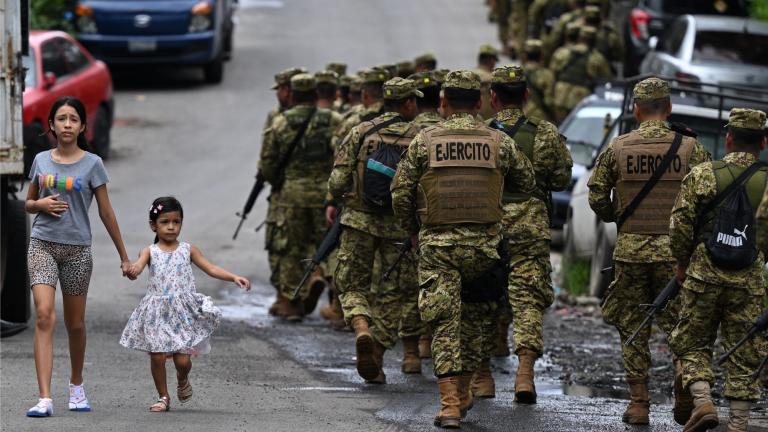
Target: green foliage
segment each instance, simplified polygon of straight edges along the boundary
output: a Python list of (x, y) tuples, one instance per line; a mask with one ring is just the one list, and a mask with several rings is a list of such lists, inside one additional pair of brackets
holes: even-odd
[(754, 18), (768, 21), (768, 0), (752, 0), (750, 7), (750, 15)]
[(588, 289), (590, 274), (590, 262), (588, 259), (580, 258), (573, 258), (563, 264), (563, 286), (572, 296), (581, 296), (589, 294)]
[(70, 8), (70, 1), (66, 0), (34, 0), (29, 2), (30, 6), (30, 28), (40, 30), (62, 30), (72, 32), (73, 30), (72, 24), (65, 19), (65, 14)]

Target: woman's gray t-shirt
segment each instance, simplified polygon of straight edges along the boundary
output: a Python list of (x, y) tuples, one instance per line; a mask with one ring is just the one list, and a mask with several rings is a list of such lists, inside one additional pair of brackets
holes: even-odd
[(79, 161), (69, 164), (63, 164), (54, 162), (51, 156), (51, 149), (37, 154), (30, 170), (29, 179), (37, 184), (39, 188), (39, 199), (59, 193), (59, 199), (68, 203), (70, 207), (58, 218), (42, 212), (36, 214), (33, 224), (31, 237), (42, 240), (73, 245), (91, 245), (92, 239), (88, 211), (94, 195), (95, 189), (107, 183), (109, 179), (101, 158), (93, 153), (87, 152)]

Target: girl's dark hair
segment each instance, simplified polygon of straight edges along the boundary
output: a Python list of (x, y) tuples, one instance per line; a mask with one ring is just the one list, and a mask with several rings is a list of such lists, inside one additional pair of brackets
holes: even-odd
[[(181, 204), (174, 196), (158, 197), (154, 200), (149, 210), (149, 218), (151, 222), (156, 222), (161, 214), (178, 211), (183, 220), (183, 209)], [(157, 243), (159, 240), (158, 236), (156, 235), (153, 243)]]
[[(74, 108), (80, 118), (81, 123), (87, 127), (87, 118), (85, 106), (79, 99), (69, 96), (63, 96), (54, 102), (49, 113), (48, 120), (49, 131), (56, 139), (56, 133), (52, 126), (54, 124), (56, 112), (63, 106), (70, 106)], [(83, 129), (83, 131), (77, 135), (77, 146), (81, 149), (87, 151), (91, 151), (85, 135), (87, 129)]]

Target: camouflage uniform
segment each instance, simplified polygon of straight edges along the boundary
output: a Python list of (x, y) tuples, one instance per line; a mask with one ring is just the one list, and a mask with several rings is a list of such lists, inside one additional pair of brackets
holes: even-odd
[(437, 64), (437, 60), (434, 54), (429, 52), (417, 56), (414, 60), (414, 72), (426, 72), (435, 70), (435, 67), (431, 66)]
[(559, 10), (565, 10), (567, 7), (567, 2), (564, 0), (534, 0), (528, 9), (528, 36), (530, 37), (543, 39), (548, 34), (547, 27), (547, 20), (551, 19), (552, 14)]
[[(349, 323), (354, 316), (364, 315), (371, 324), (372, 337), (386, 348), (391, 348), (396, 342), (402, 314), (401, 305), (408, 302), (408, 298), (413, 296), (417, 288), (415, 260), (404, 260), (388, 280), (372, 281), (372, 274), (375, 258), (379, 259), (380, 269), (390, 268), (400, 254), (397, 243), (403, 241), (410, 235), (400, 228), (392, 214), (385, 212), (368, 212), (355, 209), (348, 205), (341, 216), (342, 232), (337, 256), (338, 262), (335, 278), (345, 319)], [(335, 201), (352, 200), (353, 179), (357, 169), (363, 129), (367, 124), (363, 123), (352, 128), (337, 150), (333, 170), (328, 181), (328, 191)], [(412, 81), (396, 78), (384, 84), (385, 97), (400, 99), (421, 95)], [(410, 129), (410, 123), (399, 121), (382, 129), (377, 133), (403, 136)], [(376, 118), (376, 122), (389, 120), (398, 116), (397, 112), (387, 112)], [(378, 283), (376, 295), (371, 295), (371, 286)]]
[[(282, 295), (290, 298), (303, 273), (301, 261), (312, 254), (322, 239), (325, 225), (323, 206), (325, 195), (323, 180), (327, 178), (330, 171), (333, 152), (330, 144), (331, 134), (341, 119), (337, 113), (324, 109), (316, 109), (312, 106), (298, 105), (277, 116), (265, 133), (260, 172), (271, 185), (280, 184), (280, 194), (272, 204), (275, 208), (275, 238), (281, 239), (271, 246), (279, 256), (277, 265), (280, 270), (277, 284)], [(298, 74), (291, 78), (292, 91), (309, 91), (315, 88), (315, 79), (309, 74)], [(300, 127), (311, 115), (312, 117), (303, 136), (289, 155), (290, 146)], [(306, 290), (299, 297), (306, 298)]]
[[(528, 116), (537, 118), (548, 121), (553, 121), (552, 107), (552, 103), (555, 80), (554, 74), (539, 61), (526, 61), (523, 65), (530, 94), (530, 96), (523, 109)], [(532, 40), (530, 39), (526, 41), (525, 48), (527, 54), (532, 53), (540, 53), (542, 45), (540, 40)]]
[[(350, 109), (351, 105), (349, 102), (344, 102), (341, 98), (337, 98), (334, 102), (333, 106), (333, 110), (343, 115), (345, 113)], [(339, 89), (351, 89), (352, 77), (346, 75), (342, 75), (339, 79)]]
[[(687, 266), (686, 279), (681, 289), (682, 305), (681, 319), (672, 333), (670, 347), (681, 360), (683, 368), (683, 385), (687, 387), (694, 382), (703, 381), (713, 384), (715, 377), (711, 367), (713, 348), (719, 327), (723, 348), (728, 350), (745, 334), (761, 313), (766, 292), (763, 279), (763, 269), (766, 240), (764, 228), (768, 215), (768, 202), (764, 199), (757, 209), (759, 255), (753, 264), (741, 270), (727, 270), (717, 267), (712, 261), (703, 241), (694, 235), (708, 223), (703, 211), (718, 193), (717, 183), (712, 163), (705, 163), (694, 168), (684, 180), (672, 214), (670, 229), (671, 251), (680, 266)], [(725, 363), (726, 379), (724, 397), (733, 400), (755, 401), (761, 398), (760, 383), (751, 377), (766, 352), (763, 339), (755, 338), (734, 352)], [(756, 110), (733, 108), (728, 126), (745, 129), (763, 130), (766, 114)], [(745, 169), (758, 159), (751, 153), (731, 152), (722, 159), (729, 166)]]
[[(607, 80), (613, 76), (610, 66), (605, 58), (596, 50), (581, 42), (571, 46), (557, 51), (551, 61), (550, 68), (557, 78), (554, 89), (553, 103), (556, 120), (560, 121), (585, 97), (591, 94), (596, 80), (602, 79)], [(581, 34), (595, 36), (596, 30), (592, 27), (582, 27)], [(586, 56), (585, 62), (581, 63), (574, 56)]]
[(347, 69), (347, 64), (342, 62), (331, 62), (326, 65), (325, 70), (329, 70), (335, 72), (339, 77), (344, 76), (346, 75)]
[[(673, 258), (670, 251), (670, 238), (666, 235), (639, 234), (619, 232), (614, 252), (614, 280), (608, 288), (603, 306), (603, 317), (606, 323), (614, 325), (618, 329), (622, 343), (622, 355), (627, 379), (640, 379), (646, 377), (651, 364), (651, 356), (648, 346), (651, 328), (647, 327), (639, 333), (633, 344), (627, 346), (623, 343), (641, 323), (646, 316), (640, 304), (650, 304), (666, 285), (673, 273)], [(600, 155), (588, 184), (590, 206), (601, 220), (614, 223), (619, 216), (610, 195), (619, 181), (619, 162), (614, 149), (617, 142), (626, 134), (614, 139)], [(655, 77), (641, 82), (634, 87), (634, 100), (650, 100), (669, 96), (669, 88), (667, 83)], [(645, 139), (666, 137), (671, 144), (674, 135), (665, 121), (651, 120), (641, 123), (635, 132)], [(655, 321), (668, 336), (676, 322), (680, 305), (680, 301), (672, 301)], [(687, 165), (691, 167), (709, 160), (709, 153), (696, 141)]]
[(580, 19), (584, 13), (583, 7), (577, 7), (569, 12), (563, 13), (553, 27), (547, 38), (543, 40), (543, 59), (545, 62), (549, 62), (551, 58), (554, 58), (553, 53), (565, 44), (565, 33), (567, 24)]
[(509, 17), (508, 44), (510, 49), (514, 52), (515, 56), (519, 58), (523, 50), (524, 43), (528, 36), (528, 10), (533, 0), (512, 0), (512, 9)]
[[(367, 107), (361, 105), (357, 108), (351, 109), (346, 113), (341, 124), (336, 130), (334, 134), (334, 148), (337, 148), (341, 142), (355, 126), (366, 120), (371, 120), (383, 114), (383, 101), (378, 101)], [(391, 77), (388, 72), (379, 68), (374, 68), (361, 71), (361, 84), (376, 83), (383, 83)]]
[[(422, 131), (413, 141), (404, 160), (400, 164), (392, 185), (393, 207), (401, 225), (410, 233), (419, 232), (419, 307), (422, 319), (433, 328), (432, 352), (436, 377), (443, 377), (474, 371), (481, 360), (482, 339), (478, 337), (490, 330), (489, 312), (494, 308), (493, 303), (462, 303), (460, 293), (462, 280), (471, 280), (481, 275), (493, 266), (498, 257), (497, 247), (501, 239), (501, 223), (485, 224), (461, 224), (418, 227), (417, 219), (417, 190), (428, 165), (427, 148)], [(533, 191), (534, 182), (531, 165), (508, 137), (501, 135), (498, 167), (507, 173), (505, 187), (511, 190)], [(448, 75), (444, 88), (455, 87), (480, 91), (480, 79), (475, 73), (468, 71), (454, 71)], [(440, 124), (440, 128), (461, 130), (486, 129), (470, 113), (456, 113)]]
[(608, 22), (602, 20), (600, 6), (590, 6), (585, 7), (584, 24), (596, 27), (597, 31), (595, 47), (606, 59), (612, 65), (623, 61), (624, 57), (624, 50), (622, 41), (616, 29)]
[(497, 35), (502, 47), (505, 52), (507, 51), (510, 38), (509, 26), (509, 22), (512, 10), (512, 0), (494, 0), (494, 14), (496, 18), (497, 28)]

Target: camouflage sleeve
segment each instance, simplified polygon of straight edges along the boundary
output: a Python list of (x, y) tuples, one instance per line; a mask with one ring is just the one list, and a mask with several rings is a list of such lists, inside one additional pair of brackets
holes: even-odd
[(761, 202), (756, 212), (757, 232), (757, 242), (759, 250), (763, 252), (764, 256), (768, 258), (768, 189), (766, 189)]
[(278, 165), (283, 157), (281, 153), (281, 136), (280, 131), (288, 127), (287, 121), (284, 116), (278, 115), (273, 120), (271, 126), (266, 129), (263, 134), (263, 138), (259, 168), (260, 173), (268, 183), (273, 184), (277, 181), (280, 174)]
[(553, 72), (548, 69), (544, 69), (539, 75), (543, 76), (542, 77), (542, 82), (541, 86), (544, 90), (544, 104), (548, 107), (552, 107), (554, 103), (554, 98), (555, 76)]
[(341, 142), (336, 151), (334, 166), (328, 182), (328, 191), (334, 200), (341, 200), (345, 194), (350, 190), (353, 180), (352, 176), (356, 165), (356, 159), (359, 148), (359, 128), (354, 127)]
[(552, 56), (549, 66), (549, 68), (553, 73), (556, 77), (557, 72), (559, 72), (567, 63), (570, 56), (570, 52), (566, 47), (561, 47), (556, 50)]
[(417, 188), (425, 166), (427, 161), (427, 150), (421, 132), (412, 140), (405, 157), (399, 164), (391, 185), (392, 203), (394, 213), (401, 227), (410, 233), (416, 233), (419, 229), (416, 212), (417, 208)]
[(711, 156), (709, 152), (697, 140), (693, 148), (689, 162), (689, 166), (693, 167), (702, 163), (711, 161)]
[(545, 11), (548, 1), (546, 0), (534, 0), (532, 4), (528, 7), (528, 27), (529, 33), (531, 37), (537, 37), (540, 35), (542, 23), (544, 18), (543, 15)]
[(594, 50), (588, 59), (587, 66), (588, 75), (594, 79), (601, 79), (608, 80), (613, 77), (613, 73), (610, 64), (600, 52)]
[(275, 115), (275, 110), (273, 109), (268, 112), (263, 129), (264, 130), (268, 129), (271, 125)]
[(698, 220), (698, 214), (704, 207), (716, 194), (716, 180), (710, 164), (696, 166), (686, 175), (681, 184), (681, 188), (672, 211), (670, 222), (670, 249), (677, 262), (682, 265), (688, 265), (696, 244), (694, 236)]
[(530, 194), (535, 192), (536, 186), (535, 175), (532, 164), (524, 154), (519, 149), (512, 138), (504, 134), (502, 137), (502, 143), (500, 151), (500, 164), (502, 169), (506, 169), (504, 180), (504, 188), (510, 191), (521, 192)]
[(601, 220), (605, 222), (612, 222), (616, 221), (616, 216), (611, 198), (611, 193), (615, 186), (618, 176), (614, 169), (615, 165), (615, 157), (612, 142), (598, 157), (595, 167), (588, 182), (589, 193), (588, 198), (589, 204), (592, 209)]
[(538, 186), (544, 190), (559, 191), (563, 190), (569, 185), (571, 178), (571, 171), (573, 163), (571, 155), (565, 143), (565, 139), (560, 135), (558, 129), (551, 123), (543, 121), (538, 126), (534, 146), (534, 150), (533, 167), (536, 173), (542, 173), (538, 177), (545, 180), (547, 184)]
[(614, 30), (609, 33), (609, 45), (612, 52), (616, 59), (623, 59), (625, 54), (624, 47), (622, 40), (618, 33)]

